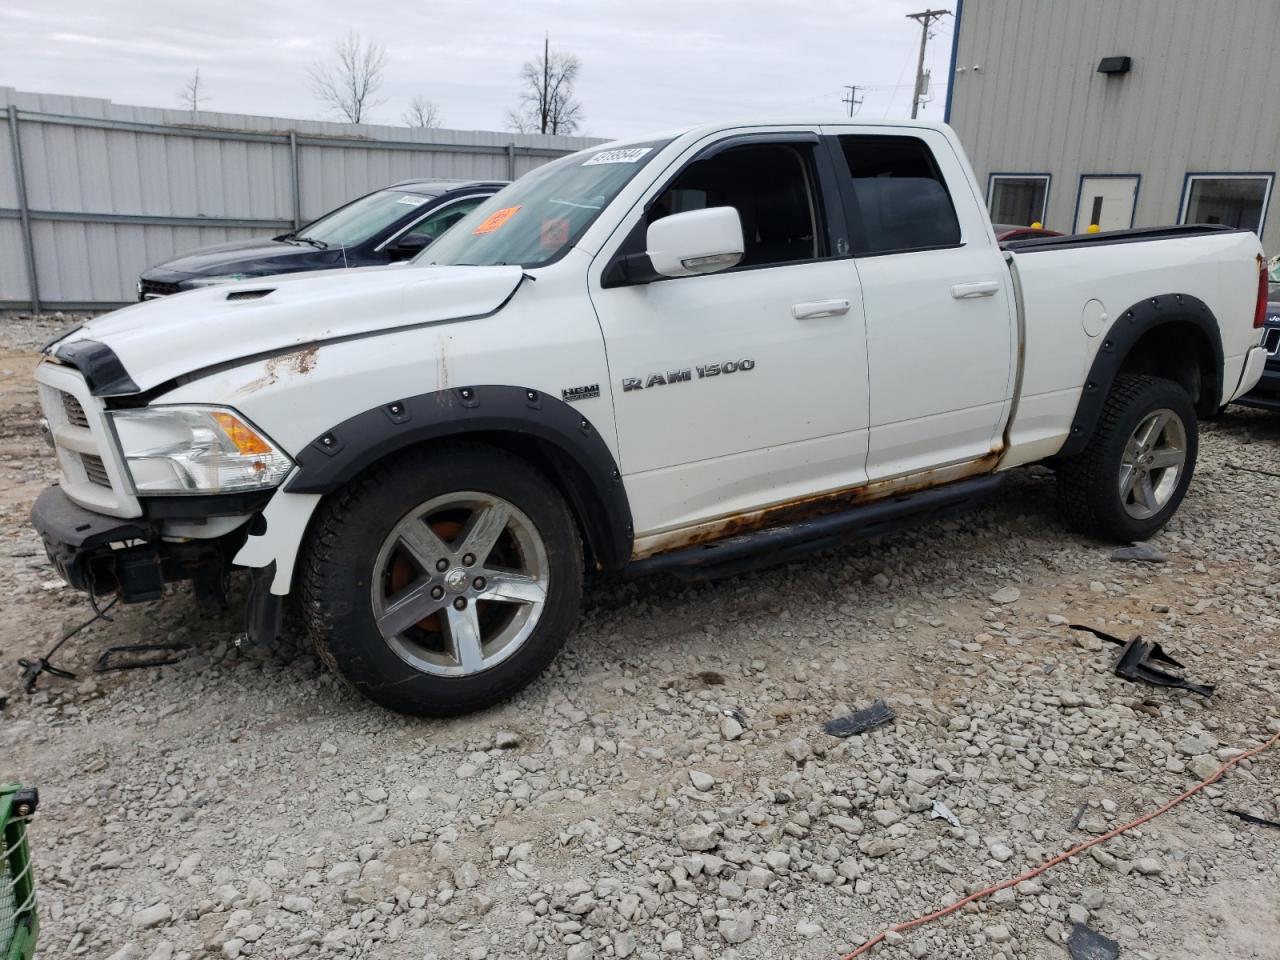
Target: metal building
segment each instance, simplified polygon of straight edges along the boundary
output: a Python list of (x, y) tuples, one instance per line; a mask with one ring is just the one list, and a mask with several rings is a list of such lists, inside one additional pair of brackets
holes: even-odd
[(128, 106), (100, 99), (24, 92), (0, 86), (0, 310), (103, 310), (136, 300), (135, 284), (139, 270), (185, 251), (218, 242), (282, 233), (372, 190), (409, 178), (512, 179), (549, 160), (600, 142), (594, 138), (364, 125)]
[(1269, 254), (1280, 252), (1280, 206), (1273, 199), (1280, 158), (1280, 0), (957, 0), (946, 116), (967, 148), (995, 222), (1026, 225), (1036, 221), (1062, 232), (1081, 231), (1096, 223), (1103, 230), (1192, 222), (1231, 224), (1257, 230)]

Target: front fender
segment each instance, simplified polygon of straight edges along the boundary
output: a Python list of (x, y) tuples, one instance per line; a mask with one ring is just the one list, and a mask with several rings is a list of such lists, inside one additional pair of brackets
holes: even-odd
[(409, 447), (446, 438), (474, 437), (513, 445), (536, 455), (537, 465), (552, 475), (579, 521), (592, 554), (602, 569), (619, 569), (630, 558), (633, 536), (631, 514), (621, 475), (607, 444), (589, 420), (566, 402), (535, 389), (508, 385), (480, 385), (440, 390), (385, 403), (344, 420), (311, 441), (296, 457), (298, 468), (284, 484), (285, 494), (323, 496), (340, 488), (372, 464)]

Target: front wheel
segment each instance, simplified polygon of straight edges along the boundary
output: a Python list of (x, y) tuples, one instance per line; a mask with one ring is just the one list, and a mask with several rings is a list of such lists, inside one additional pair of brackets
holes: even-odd
[(309, 632), (324, 660), (365, 695), (389, 709), (412, 715), (444, 716), (473, 711), (507, 699), (534, 679), (554, 658), (576, 618), (582, 592), (582, 553), (576, 527), (562, 497), (548, 480), (522, 460), (497, 449), (459, 445), (432, 454), (415, 453), (361, 476), (324, 503), (314, 525), (303, 573), (303, 597)]
[(1183, 498), (1194, 471), (1198, 449), (1198, 426), (1193, 401), (1182, 386), (1164, 378), (1124, 373), (1118, 376), (1107, 398), (1093, 435), (1085, 449), (1077, 456), (1063, 462), (1058, 472), (1059, 496), (1070, 522), (1083, 532), (1107, 540), (1126, 543), (1148, 539), (1170, 520)]

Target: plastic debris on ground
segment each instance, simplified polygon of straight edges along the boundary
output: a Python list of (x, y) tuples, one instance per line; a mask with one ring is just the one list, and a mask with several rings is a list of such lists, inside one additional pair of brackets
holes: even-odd
[(1247, 823), (1255, 825), (1264, 826), (1276, 829), (1280, 829), (1280, 822), (1270, 820), (1241, 811), (1235, 810), (1227, 810), (1226, 812), (1238, 818)]
[(961, 827), (961, 822), (945, 803), (938, 800), (934, 800), (930, 816), (931, 819), (944, 819), (952, 826), (957, 827)]
[(1102, 640), (1123, 647), (1112, 666), (1113, 673), (1124, 679), (1145, 682), (1153, 685), (1180, 688), (1207, 698), (1213, 694), (1216, 686), (1197, 683), (1154, 666), (1156, 661), (1184, 670), (1184, 665), (1167, 653), (1158, 642), (1145, 640), (1138, 634), (1126, 641), (1098, 629), (1081, 624), (1069, 624), (1069, 629), (1089, 633)]
[(896, 712), (882, 699), (877, 699), (871, 706), (844, 716), (827, 721), (824, 727), (825, 732), (835, 737), (844, 738), (858, 734), (896, 719)]
[(1165, 555), (1153, 546), (1147, 543), (1137, 543), (1127, 546), (1118, 548), (1111, 553), (1110, 560), (1117, 562), (1131, 562), (1163, 564), (1167, 562)]
[(1067, 942), (1068, 953), (1073, 960), (1117, 960), (1120, 955), (1118, 943), (1080, 923), (1075, 923)]

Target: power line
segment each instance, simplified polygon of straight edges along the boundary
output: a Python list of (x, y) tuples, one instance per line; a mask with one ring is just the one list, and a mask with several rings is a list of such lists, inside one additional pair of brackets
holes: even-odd
[(922, 29), (916, 78), (915, 91), (913, 95), (911, 115), (913, 119), (917, 117), (919, 106), (924, 95), (927, 95), (929, 84), (924, 66), (926, 47), (929, 36), (929, 28), (932, 23), (952, 13), (948, 10), (934, 10), (930, 9), (919, 13), (909, 14), (906, 18), (918, 21)]
[(855, 116), (855, 107), (860, 108), (865, 97), (858, 97), (857, 93), (860, 87), (856, 85), (846, 85), (844, 89), (848, 92), (842, 100), (842, 102), (848, 105), (850, 119)]

